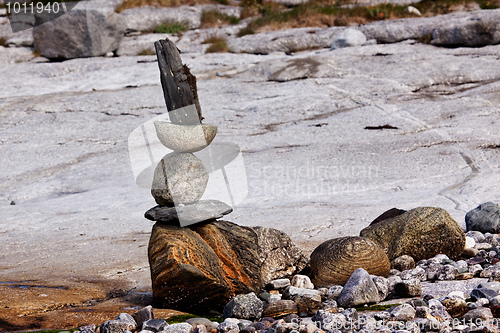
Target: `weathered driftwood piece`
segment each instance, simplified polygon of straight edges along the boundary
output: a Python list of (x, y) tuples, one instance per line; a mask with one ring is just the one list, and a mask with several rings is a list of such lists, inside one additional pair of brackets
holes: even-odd
[(201, 108), (198, 99), (196, 83), (196, 77), (190, 73), (188, 66), (182, 64), (180, 52), (172, 41), (166, 39), (155, 42), (155, 46), (160, 72), (160, 78), (167, 108), (169, 112), (170, 121), (175, 124), (192, 125), (200, 124), (203, 118), (201, 114)]

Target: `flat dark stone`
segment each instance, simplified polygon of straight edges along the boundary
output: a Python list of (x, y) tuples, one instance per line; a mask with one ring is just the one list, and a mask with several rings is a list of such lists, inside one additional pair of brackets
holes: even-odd
[(156, 206), (147, 211), (144, 216), (150, 220), (163, 223), (163, 224), (174, 225), (183, 227), (197, 223), (220, 218), (232, 212), (233, 210), (229, 205), (217, 200), (202, 200), (192, 204), (178, 207)]
[(486, 259), (482, 257), (477, 256), (477, 257), (472, 258), (466, 261), (468, 265), (480, 264), (486, 261)]

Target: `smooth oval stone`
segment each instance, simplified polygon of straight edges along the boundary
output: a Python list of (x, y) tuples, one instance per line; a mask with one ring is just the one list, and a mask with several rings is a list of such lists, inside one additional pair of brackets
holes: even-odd
[(208, 182), (209, 176), (203, 162), (191, 153), (172, 153), (164, 156), (155, 169), (151, 192), (157, 204), (163, 206), (172, 206), (180, 204), (190, 204), (199, 200), (205, 191)]
[(166, 147), (176, 152), (196, 152), (210, 145), (217, 133), (217, 126), (208, 124), (192, 125), (181, 125), (163, 121), (155, 121), (154, 123), (159, 141)]

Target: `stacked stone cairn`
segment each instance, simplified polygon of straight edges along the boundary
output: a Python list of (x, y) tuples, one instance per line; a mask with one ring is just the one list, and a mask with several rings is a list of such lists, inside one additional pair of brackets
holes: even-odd
[(170, 122), (158, 121), (154, 123), (158, 138), (163, 145), (173, 151), (162, 158), (154, 172), (151, 192), (158, 206), (147, 211), (144, 217), (156, 221), (152, 231), (148, 249), (153, 295), (153, 302), (155, 306), (193, 312), (202, 312), (223, 306), (235, 295), (252, 292), (259, 292), (266, 282), (274, 279), (291, 276), (304, 268), (308, 260), (285, 233), (274, 229), (258, 227), (253, 228), (240, 226), (232, 222), (216, 220), (232, 211), (231, 207), (222, 202), (214, 200), (200, 200), (206, 190), (209, 174), (206, 167), (213, 168), (227, 160), (227, 151), (221, 152), (219, 156), (211, 149), (210, 160), (207, 165), (193, 153), (208, 149), (217, 132), (217, 126), (202, 124), (203, 119), (196, 91), (196, 79), (190, 72), (188, 67), (182, 64), (179, 51), (170, 40), (161, 40), (155, 43), (162, 86), (169, 115)]
[[(209, 220), (219, 218), (231, 212), (232, 208), (223, 202), (215, 200), (200, 200), (206, 190), (209, 175), (203, 161), (192, 153), (207, 147), (213, 140), (217, 132), (217, 127), (213, 125), (201, 124), (198, 118), (198, 124), (175, 124), (175, 117), (170, 117), (172, 122), (158, 121), (154, 123), (160, 142), (166, 147), (174, 151), (164, 156), (160, 161), (155, 169), (151, 192), (158, 206), (151, 209), (145, 214), (147, 218), (165, 223), (177, 224), (182, 227)], [(195, 106), (183, 108), (183, 112), (190, 113), (197, 117)]]
[[(162, 83), (170, 121), (158, 121), (154, 123), (159, 141), (174, 152), (165, 155), (159, 162), (154, 172), (151, 193), (158, 205), (145, 213), (146, 218), (164, 223), (185, 226), (222, 217), (232, 211), (231, 207), (224, 203), (216, 200), (200, 200), (204, 193), (208, 184), (209, 174), (203, 161), (193, 154), (209, 146), (217, 134), (217, 126), (202, 123), (201, 109), (197, 99), (196, 90), (196, 79), (180, 61), (179, 53), (166, 41), (161, 41), (156, 43)], [(188, 85), (184, 94), (179, 94), (178, 86)]]

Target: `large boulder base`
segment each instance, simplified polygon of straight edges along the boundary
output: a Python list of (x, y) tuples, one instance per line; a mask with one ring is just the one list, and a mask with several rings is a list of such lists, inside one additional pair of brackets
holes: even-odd
[(45, 22), (46, 18), (35, 16), (35, 26), (33, 30), (33, 35), (35, 48), (42, 56), (52, 59), (66, 59), (101, 56), (112, 51), (117, 50), (123, 37), (125, 30), (125, 25), (122, 19), (118, 14), (114, 13), (109, 16), (103, 12), (98, 10), (74, 9), (67, 13), (49, 22)]
[[(262, 242), (259, 235), (253, 228), (240, 226), (230, 222), (222, 221), (215, 221), (183, 228), (156, 223), (153, 228), (149, 244), (149, 260), (151, 272), (154, 305), (183, 311), (198, 312), (222, 308), (234, 295), (260, 291), (267, 281), (270, 272), (265, 268), (263, 250), (259, 246)], [(273, 275), (277, 278), (288, 276), (297, 272), (292, 269)], [(279, 266), (299, 267), (296, 264), (277, 262)], [(278, 249), (273, 250), (287, 252), (284, 248)], [(282, 260), (288, 260), (286, 255)]]
[(446, 255), (451, 258), (457, 257), (463, 251), (465, 244), (465, 235), (458, 223), (449, 215), (447, 211), (441, 208), (431, 207), (419, 207), (406, 212), (393, 218), (387, 219), (371, 225), (360, 232), (360, 236), (368, 238), (380, 244), (384, 249), (391, 260), (403, 255), (409, 255), (417, 262), (422, 259), (427, 259), (441, 253)]

